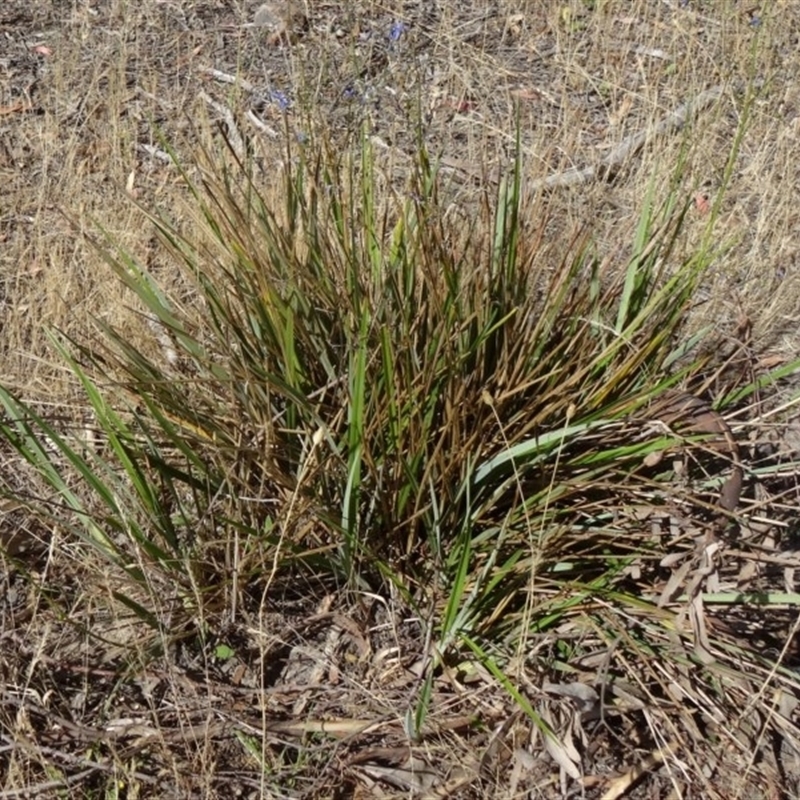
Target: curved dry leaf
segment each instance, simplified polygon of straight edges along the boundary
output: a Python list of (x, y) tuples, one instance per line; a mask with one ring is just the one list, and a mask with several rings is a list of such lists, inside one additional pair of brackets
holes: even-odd
[(607, 790), (602, 796), (601, 800), (617, 800), (624, 795), (643, 774), (659, 767), (665, 760), (676, 752), (679, 746), (678, 741), (672, 741), (663, 747), (653, 751), (640, 766), (632, 768), (622, 775), (612, 779)]
[(547, 734), (544, 738), (544, 742), (545, 748), (550, 755), (569, 777), (575, 780), (580, 780), (581, 776), (581, 770), (579, 769), (580, 757), (570, 740), (561, 741), (553, 734)]
[(572, 737), (568, 731), (562, 740), (555, 734), (552, 719), (545, 709), (539, 711), (540, 718), (548, 725), (549, 732), (544, 732), (543, 738), (546, 751), (566, 774), (574, 780), (581, 780), (580, 762), (581, 758), (572, 741)]
[(579, 682), (565, 683), (560, 683), (556, 684), (547, 682), (542, 687), (545, 692), (571, 698), (576, 701), (576, 704), (582, 714), (591, 713), (599, 703), (600, 699), (598, 693), (593, 687)]
[(382, 781), (396, 788), (416, 794), (429, 792), (435, 784), (441, 781), (441, 777), (422, 759), (411, 756), (403, 767), (387, 767), (376, 764), (363, 764), (358, 768), (373, 779)]

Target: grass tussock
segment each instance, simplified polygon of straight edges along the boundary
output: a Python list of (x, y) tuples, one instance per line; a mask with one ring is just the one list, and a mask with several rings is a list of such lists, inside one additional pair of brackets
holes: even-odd
[[(271, 210), (244, 169), (205, 175), (202, 187), (192, 187), (206, 228), (204, 239), (189, 239), (163, 219), (155, 219), (162, 242), (197, 289), (190, 306), (174, 303), (142, 267), (125, 256), (110, 263), (139, 300), (155, 334), (149, 348), (130, 344), (122, 333), (102, 323), (100, 343), (74, 343), (77, 359), (63, 350), (84, 386), (110, 452), (86, 458), (62, 439), (57, 440), (124, 532), (123, 517), (141, 521), (133, 540), (165, 567), (182, 558), (180, 519), (197, 544), (220, 541), (220, 519), (237, 520), (246, 539), (267, 540), (281, 564), (324, 568), (355, 587), (377, 586), (383, 576), (409, 590), (443, 568), (464, 543), (479, 538), (493, 550), (506, 540), (524, 545), (554, 527), (573, 497), (585, 496), (599, 469), (619, 474), (643, 455), (641, 442), (611, 453), (574, 445), (590, 432), (614, 425), (676, 382), (668, 369), (678, 356), (677, 336), (706, 254), (668, 268), (683, 209), (661, 208), (662, 226), (655, 230), (656, 210), (645, 208), (623, 270), (613, 256), (600, 263), (580, 238), (558, 261), (540, 251), (546, 220), (523, 225), (515, 177), (468, 232), (450, 224), (438, 204), (435, 175), (424, 151), (407, 197), (379, 209), (373, 194), (372, 153), (365, 144), (360, 164), (301, 164), (285, 178), (285, 208)], [(125, 508), (105, 486), (112, 463), (123, 464), (122, 481), (135, 480)], [(263, 553), (255, 565), (239, 560), (247, 574), (263, 571)], [(569, 554), (562, 541), (544, 561)], [(100, 536), (110, 555), (124, 545)], [(157, 520), (157, 538), (146, 533)]]
[(737, 2), (537, 2), (301, 3), (304, 18), (288, 36), (265, 23), (258, 3), (94, 3), (72, 7), (6, 0), (0, 6), (0, 129), (0, 241), (0, 384), (0, 796), (320, 798), (379, 797), (793, 798), (800, 793), (797, 621), (797, 222), (791, 170), (798, 139), (797, 0), (744, 8)]
[[(277, 204), (255, 165), (243, 164), (227, 150), (204, 152), (196, 168), (182, 170), (196, 221), (190, 228), (151, 213), (163, 253), (192, 291), (178, 297), (168, 281), (107, 241), (97, 244), (141, 314), (150, 338), (139, 340), (100, 318), (91, 342), (54, 335), (54, 344), (81, 384), (93, 418), (94, 436), (75, 436), (3, 388), (0, 434), (37, 475), (25, 491), (7, 480), (4, 492), (107, 572), (109, 607), (128, 609), (131, 641), (123, 668), (174, 657), (176, 643), (205, 662), (260, 653), (260, 689), (280, 686), (287, 652), (264, 646), (272, 617), (307, 595), (362, 607), (375, 597), (417, 620), (403, 664), (418, 663), (403, 709), (381, 696), (403, 719), (403, 737), (425, 740), (445, 706), (475, 679), (521, 712), (531, 749), (574, 781), (600, 766), (589, 745), (597, 736), (609, 758), (618, 746), (597, 731), (609, 714), (663, 761), (696, 739), (711, 740), (741, 757), (760, 734), (795, 743), (795, 723), (770, 707), (775, 691), (793, 697), (795, 679), (788, 668), (709, 619), (703, 598), (713, 592), (735, 603), (736, 583), (717, 551), (738, 541), (740, 517), (719, 508), (717, 494), (731, 463), (703, 429), (653, 410), (674, 404), (679, 392), (706, 392), (721, 412), (795, 370), (795, 363), (742, 378), (732, 361), (703, 349), (704, 334), (687, 339), (685, 323), (707, 270), (721, 251), (706, 243), (687, 251), (681, 230), (688, 206), (676, 189), (662, 199), (649, 191), (624, 249), (599, 255), (588, 229), (560, 248), (548, 242), (548, 202), (523, 203), (520, 170), (508, 175), (466, 226), (441, 199), (437, 163), (421, 145), (404, 191), (382, 193), (373, 149), (366, 138), (356, 158), (300, 147), (287, 160)], [(264, 711), (263, 742), (245, 748), (271, 760), (274, 786), (319, 768), (300, 759), (279, 765)], [(689, 762), (693, 783), (706, 789), (715, 776)], [(468, 714), (466, 728), (479, 730), (486, 708)], [(692, 454), (679, 472), (666, 453)], [(708, 394), (720, 375), (727, 379), (725, 395)], [(318, 702), (300, 720), (326, 716)], [(361, 620), (362, 654), (373, 647)], [(754, 766), (754, 785), (766, 779)]]

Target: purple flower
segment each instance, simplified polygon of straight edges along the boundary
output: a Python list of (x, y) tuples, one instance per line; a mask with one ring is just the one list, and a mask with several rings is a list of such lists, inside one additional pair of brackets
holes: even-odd
[(399, 21), (394, 21), (390, 29), (389, 38), (391, 42), (397, 42), (408, 29), (404, 23)]
[(278, 107), (282, 111), (286, 111), (292, 103), (284, 92), (277, 90), (270, 90), (270, 98)]

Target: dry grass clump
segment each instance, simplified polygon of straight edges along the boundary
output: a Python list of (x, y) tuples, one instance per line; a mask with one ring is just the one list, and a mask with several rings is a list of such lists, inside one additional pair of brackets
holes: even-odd
[[(14, 655), (2, 666), (1, 792), (77, 790), (87, 796), (205, 793), (209, 796), (558, 796), (792, 796), (798, 778), (793, 569), (796, 458), (791, 436), (793, 334), (784, 326), (797, 301), (788, 269), (793, 213), (770, 184), (794, 139), (784, 53), (792, 33), (777, 12), (743, 14), (736, 4), (606, 3), (409, 6), (315, 4), (304, 29), (288, 38), (258, 24), (256, 7), (103, 6), (101, 27), (84, 7), (59, 24), (75, 46), (53, 62), (35, 98), (43, 113), (19, 119), (42, 153), (36, 182), (22, 181), (14, 153), (16, 214), (4, 216), (6, 303), (16, 308), (5, 341), (0, 432), (4, 504), (2, 629)], [(86, 60), (95, 66), (78, 97), (73, 76)], [(594, 165), (571, 189), (557, 175)]]

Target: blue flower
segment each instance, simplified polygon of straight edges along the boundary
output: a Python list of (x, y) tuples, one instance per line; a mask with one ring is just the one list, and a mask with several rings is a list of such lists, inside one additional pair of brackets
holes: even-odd
[(395, 21), (392, 25), (390, 30), (389, 37), (390, 41), (397, 42), (408, 29), (404, 23), (399, 21)]
[(291, 106), (291, 101), (284, 92), (277, 90), (270, 90), (270, 98), (278, 107), (281, 111), (285, 111)]

